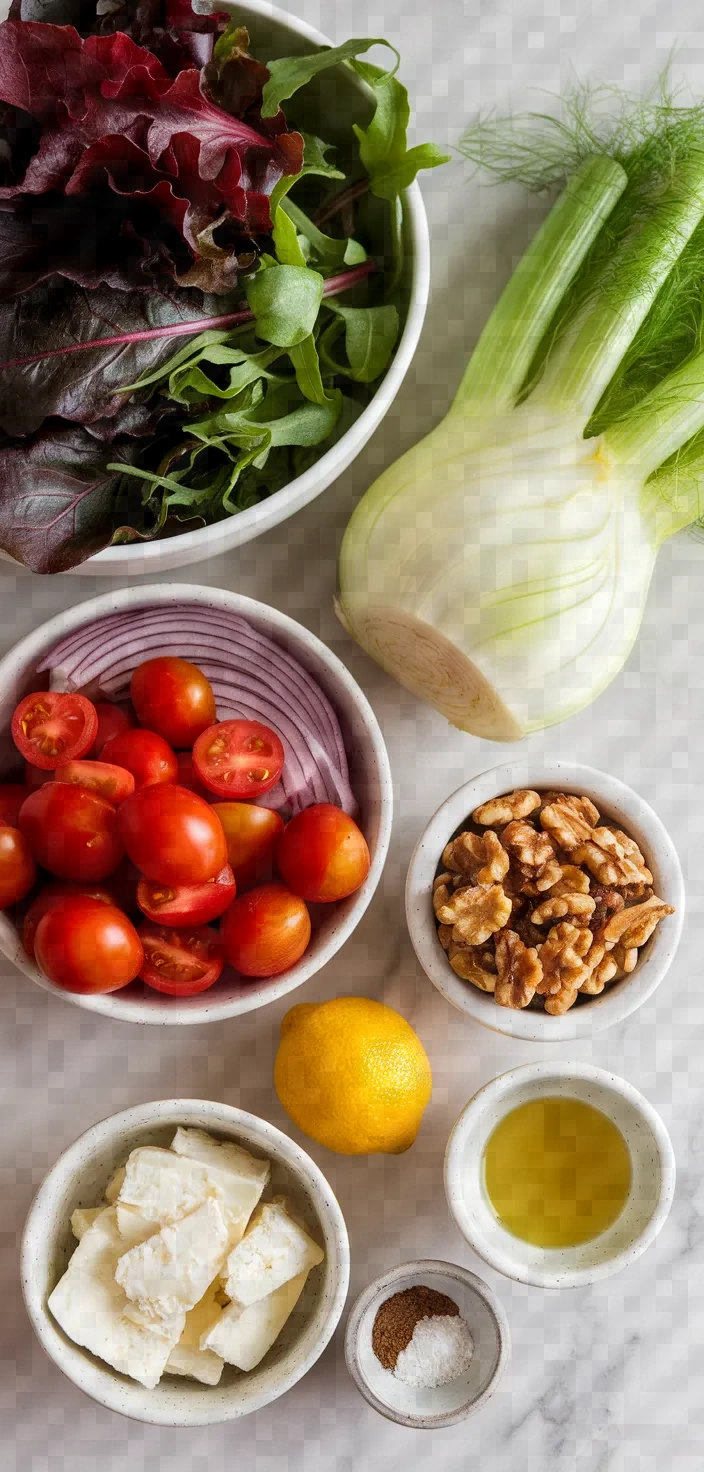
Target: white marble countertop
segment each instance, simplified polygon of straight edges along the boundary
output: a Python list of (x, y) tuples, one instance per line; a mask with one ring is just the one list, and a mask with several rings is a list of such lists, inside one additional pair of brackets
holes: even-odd
[[(495, 1397), (474, 1420), (433, 1435), (404, 1430), (382, 1420), (360, 1399), (345, 1370), (341, 1330), (308, 1377), (280, 1402), (242, 1422), (195, 1432), (162, 1430), (123, 1420), (88, 1400), (42, 1355), (25, 1316), (18, 1281), (18, 1241), (31, 1195), (59, 1152), (93, 1121), (138, 1101), (181, 1094), (238, 1103), (291, 1131), (272, 1089), (272, 1063), (286, 1000), (223, 1026), (159, 1031), (112, 1024), (53, 999), (2, 964), (2, 1167), (0, 1201), (2, 1412), (0, 1464), (5, 1472), (195, 1472), (374, 1472), (403, 1463), (411, 1471), (453, 1472), (485, 1463), (495, 1472), (692, 1472), (703, 1465), (704, 1216), (702, 922), (702, 732), (704, 728), (704, 546), (684, 534), (661, 553), (640, 640), (622, 675), (588, 712), (526, 743), (525, 751), (585, 759), (628, 781), (653, 803), (676, 840), (685, 869), (689, 907), (685, 938), (671, 973), (653, 1000), (623, 1025), (588, 1042), (549, 1048), (502, 1039), (451, 1010), (422, 975), (411, 950), (402, 916), (402, 879), (416, 835), (442, 799), (471, 774), (502, 760), (508, 750), (462, 736), (388, 680), (345, 636), (332, 615), (336, 546), (354, 500), (380, 470), (443, 414), (477, 331), (536, 215), (516, 190), (480, 190), (461, 161), (423, 180), (434, 242), (432, 299), (420, 351), (388, 419), (353, 468), (307, 511), (233, 555), (181, 571), (179, 578), (230, 587), (273, 603), (319, 633), (349, 665), (369, 696), (386, 733), (395, 778), (396, 812), (392, 849), (381, 888), (352, 941), (305, 989), (308, 1001), (354, 991), (398, 1006), (417, 1028), (431, 1057), (436, 1086), (417, 1143), (405, 1156), (351, 1159), (333, 1155), (300, 1138), (336, 1189), (352, 1239), (352, 1295), (380, 1272), (405, 1259), (431, 1255), (463, 1263), (490, 1278), (506, 1307), (513, 1337), (513, 1360)], [(449, 1220), (442, 1185), (442, 1156), (451, 1124), (477, 1086), (511, 1065), (554, 1056), (588, 1059), (625, 1075), (655, 1103), (672, 1134), (679, 1170), (675, 1207), (656, 1245), (627, 1272), (593, 1288), (551, 1294), (505, 1281), (478, 1263)], [(292, 0), (292, 8), (339, 41), (351, 33), (385, 35), (402, 47), (404, 76), (414, 95), (418, 137), (456, 141), (463, 121), (477, 106), (543, 105), (531, 88), (560, 89), (573, 72), (639, 87), (656, 77), (676, 42), (681, 48), (675, 71), (703, 90), (700, 9), (688, 0), (675, 7), (652, 0), (625, 7), (603, 0), (444, 0), (428, 10), (400, 0), (352, 8), (342, 0)], [(1, 567), (2, 650), (51, 614), (107, 587), (106, 580), (33, 577)]]

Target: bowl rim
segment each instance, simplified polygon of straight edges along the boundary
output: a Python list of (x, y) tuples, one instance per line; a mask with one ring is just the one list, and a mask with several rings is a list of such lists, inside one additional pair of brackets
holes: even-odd
[[(410, 275), (408, 308), (393, 360), (369, 403), (345, 435), (309, 468), (264, 502), (239, 513), (217, 527), (233, 527), (231, 539), (222, 530), (216, 539), (213, 526), (179, 534), (173, 541), (188, 547), (187, 555), (175, 567), (205, 559), (264, 534), (315, 499), (352, 463), (383, 419), (396, 396), (413, 360), (425, 319), (430, 289), (430, 234), (422, 193), (417, 180), (402, 192), (404, 209), (407, 213), (410, 241)], [(69, 571), (73, 574), (122, 576), (149, 575), (158, 570), (170, 542), (155, 542), (106, 547)], [(331, 47), (335, 43), (315, 27), (277, 5), (256, 0), (244, 0), (238, 9), (270, 19), (319, 47)]]
[[(45, 1353), (72, 1382), (93, 1400), (131, 1419), (164, 1426), (198, 1426), (225, 1422), (239, 1418), (279, 1398), (309, 1372), (329, 1342), (340, 1320), (349, 1287), (350, 1256), (349, 1239), (343, 1213), (329, 1181), (309, 1155), (289, 1136), (268, 1121), (239, 1107), (208, 1100), (171, 1098), (134, 1105), (94, 1122), (63, 1150), (44, 1177), (33, 1198), (23, 1228), (20, 1250), (20, 1282), (25, 1307), (34, 1332)], [(42, 1242), (44, 1222), (52, 1219), (52, 1194), (65, 1182), (79, 1177), (72, 1160), (91, 1142), (96, 1148), (113, 1143), (117, 1132), (142, 1125), (145, 1130), (174, 1122), (175, 1115), (182, 1124), (205, 1115), (211, 1118), (209, 1128), (234, 1137), (249, 1129), (264, 1139), (256, 1148), (271, 1149), (272, 1157), (283, 1161), (292, 1174), (300, 1175), (313, 1198), (319, 1221), (336, 1241), (336, 1281), (321, 1335), (297, 1367), (287, 1373), (272, 1394), (265, 1392), (244, 1411), (234, 1408), (230, 1414), (180, 1417), (158, 1416), (147, 1407), (144, 1416), (120, 1405), (119, 1390), (126, 1378), (97, 1358), (98, 1369), (106, 1382), (106, 1396), (97, 1396), (67, 1364), (62, 1335), (33, 1284), (32, 1252), (36, 1241)], [(72, 1344), (82, 1360), (88, 1352)], [(200, 1391), (200, 1400), (207, 1400), (207, 1386)], [(113, 1395), (107, 1386), (110, 1382), (116, 1387)], [(142, 1388), (146, 1399), (151, 1393)]]
[[(416, 843), (408, 867), (405, 894), (406, 920), (415, 955), (427, 977), (453, 1007), (499, 1034), (540, 1042), (566, 1042), (592, 1034), (627, 1018), (650, 998), (672, 965), (682, 932), (686, 904), (684, 880), (679, 857), (668, 831), (650, 804), (626, 783), (593, 766), (547, 755), (506, 762), (476, 774), (447, 798), (433, 814)], [(473, 808), (491, 796), (517, 788), (553, 788), (560, 785), (586, 794), (608, 809), (611, 804), (629, 809), (628, 828), (655, 860), (665, 879), (663, 896), (676, 910), (655, 932), (648, 957), (613, 990), (609, 988), (582, 1007), (574, 1007), (563, 1016), (553, 1017), (531, 1009), (514, 1010), (487, 1004), (487, 995), (455, 976), (437, 939), (435, 923), (429, 899), (440, 856), (452, 833)]]
[[(592, 1064), (573, 1060), (525, 1064), (506, 1070), (481, 1087), (463, 1108), (450, 1133), (445, 1151), (443, 1178), (449, 1211), (463, 1238), (487, 1265), (514, 1281), (546, 1289), (575, 1288), (610, 1277), (635, 1261), (654, 1241), (667, 1218), (673, 1202), (676, 1177), (676, 1161), (669, 1133), (659, 1113), (644, 1095), (622, 1076)], [(615, 1094), (629, 1103), (651, 1133), (660, 1160), (660, 1187), (656, 1206), (647, 1223), (628, 1245), (606, 1260), (585, 1268), (531, 1268), (516, 1262), (507, 1246), (496, 1250), (475, 1230), (465, 1209), (462, 1182), (465, 1145), (488, 1106), (503, 1099), (508, 1101), (522, 1083), (539, 1082), (549, 1084), (551, 1080), (577, 1080), (594, 1083), (605, 1093)]]
[[(502, 1304), (491, 1286), (470, 1270), (461, 1265), (437, 1259), (420, 1259), (401, 1264), (375, 1279), (360, 1293), (353, 1303), (347, 1319), (344, 1344), (347, 1368), (358, 1389), (367, 1402), (379, 1413), (395, 1423), (418, 1429), (438, 1429), (463, 1421), (480, 1409), (496, 1390), (511, 1358), (511, 1339), (509, 1322)], [(496, 1328), (498, 1356), (494, 1373), (482, 1392), (473, 1400), (454, 1410), (431, 1415), (414, 1414), (395, 1410), (375, 1393), (362, 1371), (358, 1350), (362, 1318), (377, 1297), (388, 1289), (395, 1289), (407, 1279), (421, 1275), (430, 1277), (436, 1274), (456, 1280), (473, 1291), (482, 1299), (489, 1311)]]
[(161, 1026), (192, 1026), (208, 1024), (255, 1010), (292, 992), (329, 963), (356, 928), (371, 901), (381, 879), (389, 847), (393, 818), (393, 782), (388, 754), (380, 726), (364, 691), (338, 656), (322, 640), (297, 621), (268, 604), (228, 589), (188, 583), (133, 584), (91, 597), (59, 613), (25, 636), (0, 661), (0, 691), (13, 681), (16, 664), (29, 662), (71, 631), (111, 613), (173, 601), (190, 602), (229, 608), (264, 625), (274, 638), (283, 637), (311, 651), (356, 706), (365, 729), (370, 755), (376, 767), (379, 790), (379, 830), (369, 873), (355, 896), (355, 902), (322, 947), (320, 953), (300, 962), (287, 973), (265, 985), (253, 984), (251, 990), (239, 998), (204, 1004), (201, 1010), (190, 1010), (171, 997), (175, 1005), (149, 1009), (139, 1000), (118, 1000), (121, 992), (91, 995), (66, 992), (46, 978), (24, 952), (18, 934), (14, 950), (5, 946), (0, 935), (0, 953), (45, 991), (81, 1008), (125, 1022)]

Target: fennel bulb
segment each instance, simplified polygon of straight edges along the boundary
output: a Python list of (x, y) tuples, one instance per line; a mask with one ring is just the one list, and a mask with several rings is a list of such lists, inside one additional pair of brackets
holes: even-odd
[[(596, 697), (619, 672), (637, 636), (658, 548), (664, 539), (699, 516), (704, 450), (697, 437), (704, 424), (704, 358), (697, 339), (680, 343), (681, 361), (652, 386), (652, 324), (662, 318), (663, 292), (685, 291), (680, 317), (690, 308), (695, 275), (701, 301), (704, 277), (704, 153), (688, 136), (686, 149), (671, 150), (671, 164), (644, 188), (643, 151), (628, 159), (595, 154), (584, 158), (521, 261), (483, 331), (447, 418), (370, 487), (350, 520), (341, 548), (338, 614), (350, 632), (382, 667), (462, 730), (506, 742), (575, 714)], [(663, 337), (677, 315), (671, 303)], [(640, 392), (634, 386), (642, 357)]]

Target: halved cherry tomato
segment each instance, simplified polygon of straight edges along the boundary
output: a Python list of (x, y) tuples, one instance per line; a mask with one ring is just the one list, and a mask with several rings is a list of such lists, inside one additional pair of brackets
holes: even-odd
[(306, 808), (290, 820), (278, 845), (276, 860), (281, 877), (294, 893), (311, 902), (330, 902), (340, 900), (358, 889), (368, 874), (371, 860), (366, 840), (354, 820), (332, 804), (317, 804)]
[(134, 776), (136, 789), (156, 784), (174, 783), (177, 779), (178, 767), (175, 753), (162, 737), (155, 732), (135, 727), (124, 731), (108, 740), (102, 749), (101, 760), (124, 768)]
[(0, 822), (16, 828), (20, 810), (28, 794), (26, 787), (19, 783), (0, 784)]
[(133, 727), (135, 722), (132, 712), (125, 706), (102, 701), (95, 703), (95, 708), (98, 719), (98, 730), (93, 746), (88, 754), (91, 759), (98, 759), (107, 741)]
[(57, 881), (47, 885), (32, 901), (23, 919), (21, 930), (21, 941), (26, 954), (34, 960), (34, 945), (37, 926), (44, 915), (51, 909), (59, 907), (68, 900), (77, 896), (94, 898), (106, 904), (115, 905), (115, 897), (109, 889), (98, 886), (82, 886), (65, 881)]
[(225, 802), (212, 805), (223, 827), (227, 844), (228, 858), (239, 890), (264, 882), (271, 877), (274, 855), (277, 844), (284, 831), (284, 822), (279, 814), (263, 807), (243, 802)]
[(217, 981), (223, 969), (224, 957), (222, 943), (216, 931), (205, 927), (182, 930), (146, 923), (139, 928), (139, 935), (144, 951), (144, 961), (140, 975), (143, 981), (152, 988), (169, 995), (188, 996), (203, 992)]
[(224, 914), (234, 899), (236, 892), (236, 885), (231, 867), (227, 865), (214, 878), (204, 883), (190, 886), (171, 886), (145, 879), (140, 880), (137, 891), (137, 903), (141, 911), (152, 921), (179, 928), (186, 926), (202, 925)]
[(22, 900), (29, 892), (36, 880), (36, 864), (28, 840), (20, 830), (12, 826), (3, 825), (0, 829), (0, 909), (4, 909)]
[(76, 785), (52, 781), (28, 795), (20, 813), (19, 828), (28, 840), (38, 863), (57, 877), (86, 882), (100, 881), (114, 872), (124, 855), (116, 824), (117, 814), (112, 804), (96, 794)]
[(193, 760), (197, 772), (206, 787), (220, 796), (235, 799), (256, 797), (273, 787), (281, 774), (285, 757), (283, 745), (274, 731), (259, 722), (240, 720), (229, 720), (210, 727), (199, 736), (193, 748)]
[(75, 784), (96, 793), (117, 806), (135, 791), (135, 779), (131, 772), (114, 764), (100, 761), (82, 760), (68, 763), (57, 768), (54, 776), (56, 781)]
[(131, 681), (130, 696), (140, 723), (161, 735), (174, 748), (191, 748), (197, 737), (217, 720), (215, 698), (209, 682), (197, 666), (181, 658), (164, 656), (148, 660), (135, 670)]
[(222, 932), (226, 958), (243, 976), (266, 977), (278, 975), (292, 967), (302, 956), (309, 942), (311, 931), (310, 917), (305, 903), (281, 884), (271, 883), (253, 889), (236, 899), (224, 918)]
[(112, 992), (127, 985), (139, 975), (143, 962), (143, 949), (138, 934), (128, 917), (114, 905), (83, 895), (76, 895), (47, 911), (38, 923), (35, 936), (35, 957), (40, 968), (51, 981), (68, 991), (85, 994)]
[(182, 751), (177, 754), (178, 771), (177, 784), (195, 792), (209, 802), (213, 802), (213, 795), (202, 783), (195, 769), (192, 753)]
[(27, 788), (33, 790), (52, 780), (54, 773), (42, 770), (30, 763), (25, 763), (25, 783)]
[(14, 743), (24, 759), (41, 769), (51, 771), (61, 764), (84, 756), (93, 744), (98, 729), (98, 720), (94, 705), (82, 695), (40, 691), (26, 696), (17, 706), (12, 718), (11, 732)]
[(138, 789), (117, 811), (118, 830), (128, 856), (147, 878), (173, 887), (200, 884), (214, 878), (227, 865), (227, 849), (222, 825), (210, 806), (195, 793), (175, 785), (156, 784)]

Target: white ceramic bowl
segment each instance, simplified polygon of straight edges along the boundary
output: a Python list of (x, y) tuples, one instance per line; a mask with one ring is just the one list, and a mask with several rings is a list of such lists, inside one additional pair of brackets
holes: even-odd
[[(420, 188), (416, 182), (402, 195), (402, 229), (404, 264), (401, 285), (405, 317), (393, 360), (372, 398), (352, 427), (313, 466), (263, 502), (211, 526), (161, 541), (107, 548), (73, 569), (71, 573), (117, 577), (161, 573), (195, 563), (245, 543), (276, 526), (323, 492), (355, 459), (383, 419), (398, 392), (417, 348), (426, 312), (430, 273), (430, 256), (428, 226)], [(239, 21), (249, 29), (253, 54), (266, 58), (300, 53), (335, 44), (304, 20), (274, 5), (253, 0), (239, 0), (234, 10)], [(348, 67), (339, 67), (334, 75), (335, 107), (323, 120), (312, 110), (309, 130), (332, 142), (342, 135), (349, 137), (351, 119), (360, 116), (360, 103), (367, 106), (367, 90)], [(329, 95), (330, 73), (323, 76), (323, 95)], [(317, 91), (314, 82), (306, 94), (314, 99)]]
[[(461, 1266), (434, 1260), (419, 1260), (396, 1267), (369, 1285), (355, 1302), (349, 1314), (345, 1337), (346, 1362), (350, 1373), (362, 1395), (380, 1414), (399, 1424), (419, 1429), (439, 1429), (465, 1419), (478, 1410), (494, 1392), (510, 1358), (510, 1336), (508, 1323), (501, 1304), (489, 1286), (473, 1273)], [(379, 1362), (372, 1347), (372, 1330), (379, 1306), (394, 1294), (419, 1285), (426, 1286), (454, 1299), (467, 1324), (474, 1344), (472, 1361), (464, 1374), (445, 1386), (424, 1390), (406, 1386)]]
[(9, 721), (16, 703), (36, 686), (35, 671), (43, 656), (63, 635), (112, 612), (177, 601), (238, 612), (291, 653), (314, 676), (331, 701), (339, 717), (348, 756), (352, 786), (360, 804), (359, 821), (367, 840), (372, 860), (370, 871), (362, 886), (348, 899), (327, 907), (316, 907), (313, 937), (302, 959), (284, 975), (270, 980), (242, 980), (228, 967), (214, 987), (199, 995), (182, 1000), (165, 996), (138, 983), (115, 993), (93, 996), (72, 994), (52, 985), (26, 955), (9, 913), (0, 913), (0, 951), (32, 980), (67, 1001), (117, 1019), (161, 1025), (199, 1024), (239, 1015), (287, 994), (314, 975), (335, 955), (361, 919), (380, 880), (388, 848), (392, 819), (392, 781), (386, 749), (376, 718), (360, 688), (339, 659), (307, 629), (271, 607), (226, 590), (182, 583), (125, 588), (91, 599), (64, 612), (38, 628), (0, 661), (0, 771), (18, 760), (9, 736)]
[[(483, 1260), (498, 1271), (517, 1281), (546, 1288), (576, 1287), (611, 1276), (637, 1259), (653, 1242), (669, 1213), (675, 1191), (675, 1157), (666, 1127), (650, 1103), (628, 1081), (589, 1064), (569, 1063), (541, 1063), (512, 1069), (491, 1081), (473, 1097), (460, 1115), (449, 1138), (445, 1159), (445, 1186), (449, 1208), (462, 1235)], [(630, 1194), (623, 1211), (610, 1228), (591, 1241), (574, 1248), (542, 1249), (520, 1240), (503, 1227), (492, 1209), (484, 1183), (483, 1155), (488, 1138), (499, 1121), (513, 1109), (533, 1098), (562, 1095), (590, 1103), (608, 1116), (623, 1133), (631, 1155), (632, 1179)]]
[[(426, 975), (451, 1004), (474, 1020), (501, 1034), (542, 1042), (564, 1042), (597, 1032), (626, 1018), (650, 997), (671, 966), (681, 935), (685, 905), (684, 883), (678, 855), (662, 822), (645, 800), (624, 783), (594, 768), (559, 759), (518, 760), (479, 774), (453, 793), (436, 812), (419, 839), (411, 859), (406, 883), (406, 916), (413, 947)], [(641, 952), (636, 970), (594, 997), (577, 1002), (564, 1016), (553, 1016), (532, 1008), (513, 1010), (497, 1006), (492, 994), (484, 993), (455, 974), (439, 942), (432, 906), (432, 886), (444, 847), (477, 806), (492, 797), (517, 789), (558, 790), (590, 796), (603, 816), (614, 820), (637, 841), (653, 874), (656, 895), (675, 908), (675, 914), (665, 917)]]
[[(306, 1153), (272, 1124), (236, 1108), (213, 1102), (174, 1099), (138, 1105), (95, 1124), (60, 1156), (38, 1191), (26, 1221), (21, 1250), (21, 1284), (30, 1321), (44, 1350), (69, 1378), (96, 1401), (134, 1419), (165, 1426), (201, 1426), (232, 1420), (265, 1406), (291, 1388), (315, 1363), (333, 1334), (345, 1303), (349, 1274), (349, 1243), (341, 1209), (325, 1177)], [(74, 1208), (99, 1204), (111, 1175), (136, 1145), (168, 1145), (178, 1125), (202, 1128), (224, 1139), (233, 1140), (272, 1162), (272, 1189), (289, 1195), (326, 1253), (324, 1262), (311, 1272), (302, 1296), (279, 1339), (258, 1367), (245, 1375), (226, 1365), (220, 1385), (209, 1388), (185, 1378), (165, 1376), (157, 1387), (149, 1391), (72, 1342), (53, 1320), (46, 1302), (76, 1246), (69, 1220)]]

